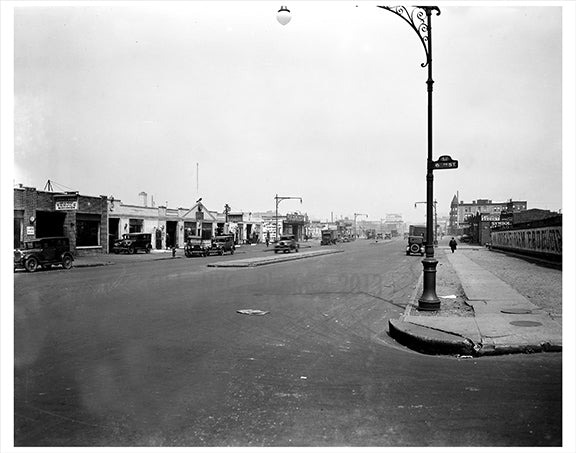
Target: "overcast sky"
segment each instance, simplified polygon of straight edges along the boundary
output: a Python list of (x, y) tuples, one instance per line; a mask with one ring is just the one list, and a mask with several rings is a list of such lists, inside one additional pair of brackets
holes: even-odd
[[(302, 197), (303, 203), (287, 199), (280, 204), (280, 211), (301, 211), (321, 220), (363, 213), (375, 221), (390, 213), (402, 214), (407, 221), (424, 221), (425, 207), (418, 203), (426, 200), (427, 105), (425, 53), (418, 36), (402, 19), (368, 1), (307, 2), (282, 0), (247, 2), (104, 3), (72, 2), (67, 7), (44, 3), (14, 9), (14, 182), (42, 189), (49, 178), (61, 187), (88, 195), (111, 195), (129, 204), (137, 203), (142, 190), (159, 205), (190, 207), (199, 196), (209, 209), (221, 211), (227, 202), (234, 211), (265, 211), (275, 209), (274, 195)], [(464, 203), (484, 197), (493, 201), (526, 200), (529, 208), (562, 209), (562, 3), (477, 3), (437, 2), (442, 15), (433, 15), (434, 159), (447, 154), (460, 161), (458, 170), (435, 171), (435, 194), (440, 215), (448, 213), (450, 202), (457, 192)], [(282, 27), (275, 16), (282, 3), (292, 12), (292, 22)]]

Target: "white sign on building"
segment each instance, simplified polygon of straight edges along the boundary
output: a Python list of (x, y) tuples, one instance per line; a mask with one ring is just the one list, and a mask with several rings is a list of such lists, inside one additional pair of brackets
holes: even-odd
[(68, 201), (56, 201), (55, 204), (55, 210), (59, 211), (68, 210), (77, 210), (78, 208), (78, 201), (74, 200), (75, 201), (66, 200)]

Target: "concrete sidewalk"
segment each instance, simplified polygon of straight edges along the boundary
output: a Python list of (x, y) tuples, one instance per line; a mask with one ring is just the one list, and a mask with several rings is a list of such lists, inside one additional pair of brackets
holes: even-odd
[(431, 354), (448, 354), (474, 356), (547, 351), (562, 351), (562, 334), (561, 323), (556, 320), (546, 311), (537, 306), (516, 290), (488, 270), (474, 262), (460, 250), (453, 254), (440, 247), (436, 252), (438, 259), (445, 259), (456, 273), (466, 297), (466, 303), (473, 308), (473, 316), (418, 316), (417, 300), (413, 301), (399, 320), (389, 320), (389, 333), (396, 340), (416, 350)]

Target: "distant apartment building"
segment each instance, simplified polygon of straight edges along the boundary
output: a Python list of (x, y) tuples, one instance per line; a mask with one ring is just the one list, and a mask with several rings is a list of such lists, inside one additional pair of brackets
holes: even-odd
[(456, 194), (451, 203), (447, 234), (452, 235), (460, 235), (465, 234), (466, 230), (470, 228), (470, 219), (479, 214), (487, 217), (500, 218), (501, 213), (518, 213), (527, 209), (527, 201), (517, 201), (510, 199), (504, 202), (494, 202), (488, 199), (478, 199), (468, 203), (459, 200)]

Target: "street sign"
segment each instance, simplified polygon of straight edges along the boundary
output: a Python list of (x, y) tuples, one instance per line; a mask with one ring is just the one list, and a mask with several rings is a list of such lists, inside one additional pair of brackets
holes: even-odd
[(432, 162), (432, 166), (433, 170), (442, 169), (453, 169), (458, 168), (458, 162), (457, 160), (453, 160), (450, 156), (445, 155), (441, 156), (440, 156), (438, 160)]

